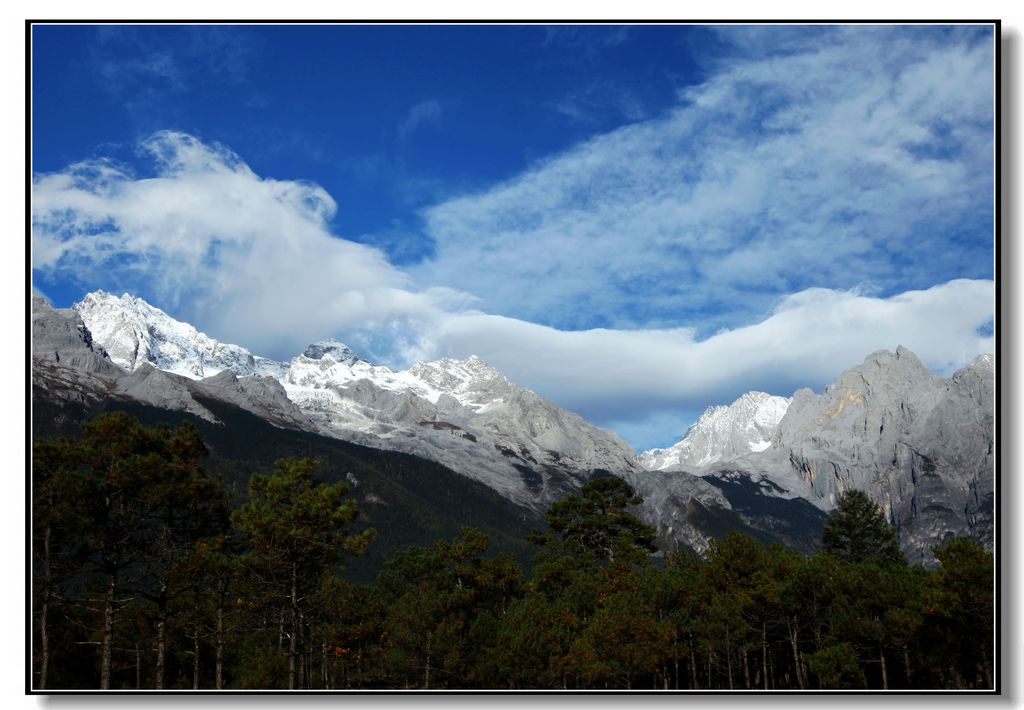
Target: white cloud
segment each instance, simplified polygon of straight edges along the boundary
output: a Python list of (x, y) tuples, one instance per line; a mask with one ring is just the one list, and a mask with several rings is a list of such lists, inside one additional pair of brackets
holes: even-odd
[[(286, 357), (325, 335), (343, 335), (364, 353), (380, 356), (397, 365), (444, 355), (481, 355), (518, 383), (601, 423), (670, 419), (663, 412), (700, 409), (709, 404), (726, 403), (749, 388), (789, 395), (797, 386), (821, 386), (874, 350), (906, 345), (931, 367), (946, 372), (993, 346), (993, 337), (979, 335), (976, 328), (993, 318), (993, 283), (985, 280), (956, 280), (927, 289), (881, 298), (855, 290), (808, 289), (785, 297), (764, 320), (699, 339), (691, 328), (561, 330), (473, 309), (479, 305), (470, 294), (441, 286), (419, 291), (377, 250), (333, 236), (327, 228), (336, 202), (316, 184), (260, 178), (230, 150), (179, 133), (161, 132), (142, 144), (157, 164), (154, 176), (136, 178), (125, 168), (103, 161), (76, 164), (63, 172), (37, 176), (33, 185), (33, 267), (75, 277), (90, 287), (123, 288), (141, 294), (220, 339), (242, 344), (258, 353)], [(561, 247), (556, 243), (537, 262), (539, 269)]]
[(181, 317), (191, 319), (220, 339), (242, 343), (259, 352), (288, 354), (299, 344), (369, 321), (385, 322), (429, 313), (453, 297), (442, 289), (415, 293), (406, 288), (408, 279), (377, 250), (333, 236), (326, 225), (337, 207), (325, 190), (310, 183), (259, 178), (240, 158), (223, 146), (205, 144), (186, 134), (161, 131), (143, 143), (142, 149), (154, 158), (155, 175), (135, 178), (125, 167), (104, 161), (79, 163), (62, 172), (35, 176), (33, 183), (33, 268), (71, 274), (87, 286), (138, 291)]
[(436, 241), (436, 257), (411, 272), (419, 284), (442, 283), (480, 296), (484, 310), (566, 328), (694, 324), (703, 330), (734, 326), (765, 316), (780, 295), (814, 286), (847, 288), (869, 279), (890, 294), (963, 276), (990, 277), (992, 181), (992, 43), (979, 38), (860, 27), (822, 34), (800, 34), (777, 56), (735, 60), (680, 96), (680, 105), (659, 118), (636, 123), (589, 140), (501, 184), (433, 206), (423, 213), (427, 233)]
[(982, 352), (993, 352), (994, 337), (979, 335), (977, 328), (994, 316), (994, 285), (987, 280), (956, 280), (924, 290), (910, 291), (883, 299), (854, 292), (812, 288), (784, 299), (769, 317), (758, 323), (722, 332), (704, 340), (696, 340), (690, 329), (562, 331), (528, 322), (480, 313), (453, 314), (436, 323), (433, 332), (423, 334), (422, 350), (455, 355), (477, 353), (515, 381), (595, 421), (606, 423), (646, 417), (658, 411), (702, 409), (712, 404), (727, 404), (745, 391), (756, 389), (787, 396), (801, 386), (820, 388), (875, 350), (907, 346), (928, 366), (947, 375)]

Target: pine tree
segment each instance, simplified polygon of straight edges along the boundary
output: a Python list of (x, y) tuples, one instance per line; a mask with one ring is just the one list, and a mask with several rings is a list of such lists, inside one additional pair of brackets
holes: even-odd
[(628, 483), (616, 477), (604, 477), (589, 482), (583, 486), (579, 496), (569, 496), (553, 504), (544, 515), (550, 529), (546, 536), (535, 532), (531, 537), (532, 543), (545, 545), (551, 549), (572, 555), (584, 555), (613, 564), (617, 562), (643, 564), (649, 562), (649, 553), (656, 549), (654, 545), (655, 531), (653, 527), (642, 522), (626, 509), (642, 502)]
[(272, 600), (277, 603), (288, 620), (288, 689), (300, 688), (300, 655), (304, 649), (300, 641), (311, 610), (308, 601), (323, 574), (338, 564), (342, 553), (359, 555), (376, 534), (372, 529), (350, 534), (347, 529), (356, 521), (358, 511), (354, 500), (346, 500), (347, 484), (343, 482), (328, 485), (311, 478), (319, 463), (311, 459), (287, 459), (277, 460), (270, 476), (253, 475), (249, 484), (250, 502), (232, 513), (232, 523), (248, 540), (252, 548), (252, 569)]
[(872, 561), (885, 565), (906, 565), (905, 558), (899, 547), (895, 531), (885, 518), (880, 508), (863, 491), (851, 490), (839, 499), (836, 510), (826, 520), (822, 538), (823, 548), (843, 561), (854, 563)]

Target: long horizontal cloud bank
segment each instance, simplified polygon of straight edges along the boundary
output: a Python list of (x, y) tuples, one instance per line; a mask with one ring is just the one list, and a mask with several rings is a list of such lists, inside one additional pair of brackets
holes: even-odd
[(753, 388), (787, 396), (800, 387), (820, 388), (873, 351), (904, 346), (916, 353), (926, 365), (946, 375), (972, 359), (976, 354), (993, 351), (993, 336), (979, 334), (978, 327), (993, 317), (994, 283), (986, 280), (956, 280), (926, 290), (906, 292), (886, 299), (833, 290), (811, 289), (788, 297), (767, 320), (697, 341), (688, 329), (633, 331), (609, 330), (563, 331), (518, 320), (483, 314), (453, 315), (441, 322), (434, 348), (455, 353), (474, 351), (506, 373), (512, 380), (528, 386), (595, 421), (606, 423), (647, 416), (659, 410), (691, 409), (730, 402), (740, 394)]
[(490, 189), (450, 200), (424, 211), (425, 229), (436, 243), (436, 257), (409, 272), (422, 284), (442, 283), (475, 294), (486, 311), (562, 328), (691, 326), (706, 334), (766, 317), (782, 295), (814, 287), (849, 289), (868, 284), (885, 296), (961, 277), (992, 278), (994, 44), (989, 29), (849, 27), (835, 29), (721, 28), (722, 37), (734, 43), (739, 55), (721, 63), (706, 82), (686, 90), (666, 115), (600, 135)]

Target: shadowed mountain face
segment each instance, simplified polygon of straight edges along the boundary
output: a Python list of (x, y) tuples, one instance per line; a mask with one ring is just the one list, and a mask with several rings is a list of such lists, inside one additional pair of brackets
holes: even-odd
[[(881, 505), (899, 531), (901, 543), (913, 561), (931, 562), (930, 547), (951, 535), (969, 534), (991, 547), (993, 523), (993, 361), (984, 355), (946, 381), (928, 370), (907, 350), (874, 353), (819, 394), (801, 389), (790, 399), (749, 392), (730, 406), (711, 408), (675, 447), (637, 456), (620, 438), (514, 384), (479, 358), (443, 359), (396, 372), (366, 362), (337, 340), (320, 341), (285, 364), (261, 358), (238, 346), (221, 344), (138, 299), (97, 293), (71, 309), (57, 312), (41, 299), (33, 301), (33, 381), (37, 410), (54, 417), (53, 428), (80, 423), (81, 411), (96, 411), (112, 406), (140, 406), (189, 414), (217, 432), (259, 422), (277, 432), (296, 432), (419, 456), (485, 486), (504, 500), (527, 509), (533, 520), (554, 500), (574, 492), (593, 476), (613, 474), (628, 480), (644, 499), (641, 516), (656, 527), (663, 551), (685, 546), (703, 552), (709, 539), (733, 528), (807, 552), (817, 548), (825, 515), (845, 490), (862, 489)], [(52, 426), (36, 416), (37, 433)]]

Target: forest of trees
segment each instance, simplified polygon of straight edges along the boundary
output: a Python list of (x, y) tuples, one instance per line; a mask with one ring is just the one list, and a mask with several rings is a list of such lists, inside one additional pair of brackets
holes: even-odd
[(529, 536), (537, 551), (529, 575), (511, 554), (488, 555), (489, 538), (473, 528), (430, 547), (406, 547), (386, 562), (372, 585), (346, 582), (344, 561), (373, 544), (374, 532), (358, 525), (356, 506), (343, 483), (321, 483), (310, 459), (279, 459), (267, 473), (253, 472), (246, 502), (232, 506), (215, 476), (202, 467), (206, 449), (193, 426), (147, 427), (121, 413), (98, 416), (75, 439), (35, 440), (33, 456), (33, 689), (582, 689), (968, 689), (993, 687), (993, 559), (975, 541), (955, 538), (936, 549), (937, 569), (908, 566), (880, 509), (862, 492), (847, 493), (826, 523), (821, 552), (809, 557), (734, 533), (710, 542), (703, 557), (689, 552), (654, 558), (654, 531), (628, 512), (638, 501), (628, 484), (614, 477), (598, 478), (547, 510), (548, 527)]

